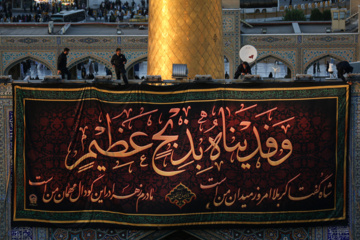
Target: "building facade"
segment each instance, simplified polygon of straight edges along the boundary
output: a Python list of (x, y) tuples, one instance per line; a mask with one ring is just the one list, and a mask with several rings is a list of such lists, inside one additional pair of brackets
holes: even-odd
[[(239, 51), (242, 46), (249, 44), (255, 46), (259, 53), (258, 62), (271, 57), (279, 60), (289, 67), (293, 76), (297, 73), (305, 73), (314, 62), (329, 56), (337, 60), (360, 61), (359, 46), (359, 33), (315, 34), (241, 34), (240, 10), (225, 10), (223, 12), (223, 41), (224, 55), (229, 61), (230, 75), (234, 73), (240, 62)], [(128, 60), (126, 67), (128, 70), (137, 63), (147, 59), (148, 36), (130, 36), (123, 35), (115, 36), (71, 36), (65, 35), (45, 36), (10, 36), (0, 35), (0, 54), (1, 58), (0, 75), (8, 75), (11, 68), (23, 61), (29, 59), (39, 62), (48, 67), (54, 76), (57, 71), (56, 67), (57, 57), (65, 46), (71, 49), (68, 59), (68, 68), (72, 67), (91, 58), (111, 69), (110, 59), (116, 48), (121, 46)], [(222, 239), (226, 238), (235, 239), (242, 237), (257, 237), (261, 239), (282, 239), (286, 237), (294, 239), (349, 239), (350, 234), (353, 239), (360, 239), (360, 180), (360, 147), (356, 139), (360, 138), (359, 121), (360, 111), (359, 107), (360, 91), (360, 85), (356, 83), (352, 86), (351, 110), (350, 123), (351, 121), (350, 166), (352, 172), (349, 182), (350, 193), (349, 200), (349, 224), (338, 226), (298, 227), (284, 229), (280, 228), (252, 229), (241, 228), (237, 229), (189, 230), (191, 234), (203, 237), (203, 239)], [(2, 209), (6, 209), (5, 221), (0, 222), (0, 239), (59, 239), (61, 235), (66, 239), (77, 236), (98, 236), (86, 239), (100, 239), (107, 236), (125, 236), (121, 239), (137, 239), (142, 236), (153, 240), (169, 234), (173, 230), (155, 231), (118, 229), (114, 230), (88, 229), (32, 228), (28, 227), (18, 228), (11, 227), (10, 208), (6, 207), (10, 203), (8, 191), (3, 185), (0, 191), (1, 198), (7, 200), (1, 201)], [(10, 142), (11, 118), (12, 105), (11, 86), (0, 85), (1, 105), (0, 118), (2, 122), (0, 129), (3, 142)], [(8, 182), (7, 177), (11, 168), (11, 152), (4, 143), (1, 147), (0, 157), (2, 169), (0, 177), (2, 182)]]
[[(341, 61), (345, 60), (351, 62), (360, 61), (359, 50), (359, 33), (339, 33), (329, 34), (325, 33), (289, 34), (241, 34), (240, 10), (235, 10), (225, 9), (223, 12), (223, 42), (224, 56), (229, 60), (229, 72), (230, 76), (235, 73), (237, 67), (240, 63), (239, 52), (240, 48), (245, 45), (252, 45), (257, 49), (259, 54), (257, 62), (260, 62), (268, 58), (274, 58), (284, 63), (291, 71), (293, 77), (297, 74), (303, 74), (316, 62), (327, 57), (331, 57), (337, 61)], [(90, 58), (95, 60), (112, 69), (110, 63), (110, 59), (116, 48), (121, 46), (128, 60), (126, 68), (129, 69), (138, 63), (147, 59), (148, 43), (148, 37), (143, 35), (139, 36), (134, 35), (130, 36), (124, 35), (100, 36), (81, 36), (59, 35), (29, 36), (13, 35), (11, 36), (1, 35), (0, 38), (1, 43), (0, 48), (1, 58), (0, 75), (8, 75), (11, 68), (22, 61), (28, 59), (32, 59), (45, 65), (51, 70), (52, 74), (56, 74), (56, 65), (57, 57), (65, 46), (71, 49), (68, 59), (69, 68)]]

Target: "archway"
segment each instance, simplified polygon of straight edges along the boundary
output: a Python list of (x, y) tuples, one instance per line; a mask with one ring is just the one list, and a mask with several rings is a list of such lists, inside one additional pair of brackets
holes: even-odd
[(11, 64), (5, 69), (4, 74), (5, 75), (11, 75), (14, 80), (22, 80), (29, 76), (31, 80), (32, 79), (38, 80), (43, 80), (45, 76), (52, 75), (53, 75), (53, 72), (51, 71), (51, 67), (46, 63), (36, 58), (29, 56), (25, 57), (17, 60)]
[(81, 79), (92, 79), (97, 75), (102, 75), (100, 76), (109, 75), (113, 75), (112, 68), (109, 62), (104, 61), (104, 60), (94, 56), (85, 56), (87, 57), (80, 58), (73, 61), (68, 65), (68, 68), (71, 74), (72, 78)]
[(147, 73), (147, 57), (143, 57), (134, 61), (128, 66), (126, 70), (128, 77), (128, 79), (143, 79), (146, 77)]
[(308, 74), (318, 77), (325, 77), (329, 76), (328, 67), (329, 69), (329, 64), (332, 63), (333, 65), (333, 73), (336, 74), (337, 72), (336, 67), (336, 63), (344, 60), (339, 57), (329, 54), (325, 55), (317, 58), (308, 64), (305, 68), (305, 73)]
[(263, 78), (291, 78), (292, 74), (292, 66), (291, 66), (285, 61), (284, 60), (272, 55), (271, 55), (264, 57), (251, 64), (252, 75), (253, 74), (259, 75)]

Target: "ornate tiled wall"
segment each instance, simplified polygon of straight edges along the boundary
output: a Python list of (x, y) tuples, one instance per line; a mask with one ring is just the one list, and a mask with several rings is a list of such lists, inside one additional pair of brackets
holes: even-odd
[(240, 15), (240, 10), (223, 10), (223, 31), (224, 55), (228, 58), (230, 65), (230, 71), (229, 75), (232, 76), (236, 70), (236, 68), (240, 63), (239, 53), (241, 46), (240, 32), (241, 28)]
[[(231, 77), (240, 62), (239, 53), (241, 46), (249, 44), (257, 48), (259, 55), (258, 62), (268, 57), (273, 57), (283, 62), (290, 67), (293, 73), (303, 73), (315, 62), (325, 57), (329, 56), (337, 60), (357, 61), (360, 57), (358, 51), (359, 42), (357, 33), (342, 34), (334, 34), (274, 35), (262, 34), (252, 35), (240, 34), (241, 27), (240, 18), (240, 10), (229, 10), (223, 10), (223, 30), (224, 54), (228, 59), (230, 63), (230, 73)], [(45, 64), (55, 74), (57, 57), (65, 46), (71, 49), (68, 61), (70, 67), (89, 58), (94, 58), (106, 66), (112, 69), (109, 62), (116, 48), (120, 46), (128, 59), (127, 68), (133, 66), (136, 62), (147, 58), (147, 54), (148, 36), (0, 36), (0, 53), (2, 65), (0, 63), (0, 74), (6, 74), (11, 67), (16, 64), (25, 59), (30, 58)]]
[(314, 62), (320, 59), (325, 57), (330, 56), (336, 60), (339, 61), (348, 61), (350, 62), (355, 61), (355, 50), (352, 48), (348, 49), (344, 48), (332, 49), (319, 49), (313, 48), (315, 49), (306, 49), (302, 51), (303, 67), (305, 70), (309, 68)]
[(13, 128), (12, 93), (12, 87), (9, 83), (8, 85), (0, 84), (0, 183), (0, 217), (1, 215), (0, 224), (0, 239), (10, 239), (11, 229), (10, 217), (11, 203), (11, 186), (10, 175), (12, 160), (12, 144), (10, 140), (13, 132)]
[(98, 62), (103, 64), (110, 69), (112, 69), (110, 62), (110, 60), (113, 54), (114, 53), (109, 51), (103, 52), (95, 52), (87, 50), (81, 50), (75, 51), (70, 48), (70, 51), (68, 57), (68, 64), (69, 68), (76, 66), (76, 64), (80, 63), (87, 59), (92, 58), (96, 60)]
[(54, 73), (55, 73), (56, 67), (56, 60), (57, 62), (56, 56), (54, 52), (40, 51), (32, 51), (16, 52), (12, 51), (4, 51), (2, 55), (3, 57), (3, 72), (7, 74), (8, 70), (20, 61), (28, 59), (32, 59), (41, 63), (45, 65)]
[(132, 66), (136, 61), (141, 60), (147, 57), (147, 36), (104, 36), (100, 37), (84, 36), (38, 36), (34, 37), (20, 36), (0, 36), (0, 53), (2, 65), (0, 63), (0, 75), (7, 74), (12, 67), (22, 61), (27, 59), (31, 59), (39, 62), (45, 65), (51, 70), (54, 75), (57, 71), (57, 57), (65, 47), (71, 48), (68, 58), (68, 63), (69, 69), (79, 63), (85, 61), (90, 58), (95, 59), (113, 71), (110, 62), (111, 56), (114, 54), (117, 47), (121, 47), (128, 60), (127, 66)]
[(350, 129), (349, 134), (350, 132), (349, 155), (349, 161), (350, 169), (353, 169), (351, 176), (349, 184), (349, 191), (350, 195), (349, 199), (350, 219), (350, 227), (352, 231), (352, 239), (360, 239), (360, 83), (353, 83), (351, 91), (351, 104)]
[(329, 56), (338, 61), (355, 61), (359, 58), (357, 48), (358, 50), (358, 34), (348, 33), (350, 34), (335, 34), (333, 35), (325, 34), (287, 35), (282, 34), (274, 35), (265, 34), (249, 35), (242, 35), (241, 38), (242, 45), (252, 45), (257, 48), (259, 56), (257, 61), (260, 61), (268, 57), (273, 57), (285, 63), (292, 71), (292, 73), (305, 73), (308, 68), (315, 62), (325, 57)]
[(285, 49), (280, 50), (268, 50), (260, 51), (258, 54), (258, 59), (257, 61), (259, 62), (269, 57), (272, 57), (277, 59), (285, 64), (290, 68), (292, 72), (296, 70), (296, 51), (291, 49)]

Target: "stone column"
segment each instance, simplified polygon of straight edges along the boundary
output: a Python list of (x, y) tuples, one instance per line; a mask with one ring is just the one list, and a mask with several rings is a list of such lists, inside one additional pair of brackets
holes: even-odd
[(172, 64), (187, 64), (189, 72), (188, 77), (193, 79), (196, 74), (205, 75), (211, 74), (213, 78), (218, 79), (224, 78), (224, 63), (222, 21), (222, 13), (221, 0), (150, 0), (149, 33), (148, 56), (148, 75), (161, 75), (163, 79), (172, 79)]

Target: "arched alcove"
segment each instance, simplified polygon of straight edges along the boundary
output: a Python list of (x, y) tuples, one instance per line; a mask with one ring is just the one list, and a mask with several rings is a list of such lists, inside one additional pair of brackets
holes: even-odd
[(264, 78), (270, 77), (277, 78), (291, 78), (294, 71), (294, 67), (285, 60), (275, 55), (268, 55), (258, 59), (257, 61), (250, 64), (251, 68), (253, 74), (259, 75)]
[(138, 79), (145, 78), (147, 74), (147, 56), (144, 56), (137, 58), (129, 63), (126, 69), (127, 74), (129, 79)]
[[(95, 75), (115, 75), (114, 69), (111, 65), (110, 60), (108, 61), (95, 55), (86, 55), (88, 56), (83, 56), (79, 58), (74, 59), (70, 62), (68, 64), (68, 68), (71, 73), (73, 79), (76, 76), (77, 79), (83, 79), (87, 78), (86, 75), (88, 76), (91, 72), (91, 68), (93, 69), (92, 74)], [(82, 67), (83, 67), (84, 67), (86, 72), (84, 77), (81, 73), (82, 69)], [(92, 67), (90, 67), (90, 62), (94, 63)], [(81, 66), (80, 69), (77, 67)], [(97, 70), (96, 67), (96, 63), (97, 65)]]
[(53, 75), (55, 70), (51, 67), (51, 65), (41, 59), (31, 56), (28, 56), (17, 59), (7, 66), (4, 71), (4, 75), (12, 75), (12, 78), (16, 80), (20, 79), (24, 79), (26, 76), (30, 76), (30, 78), (35, 79), (42, 79), (47, 75)]
[(336, 73), (336, 63), (342, 61), (346, 61), (343, 58), (332, 54), (325, 54), (314, 59), (310, 62), (305, 65), (304, 72), (306, 74), (310, 74), (314, 76), (321, 76), (323, 77), (328, 75), (327, 71), (329, 66), (329, 62), (335, 64), (333, 69)]

